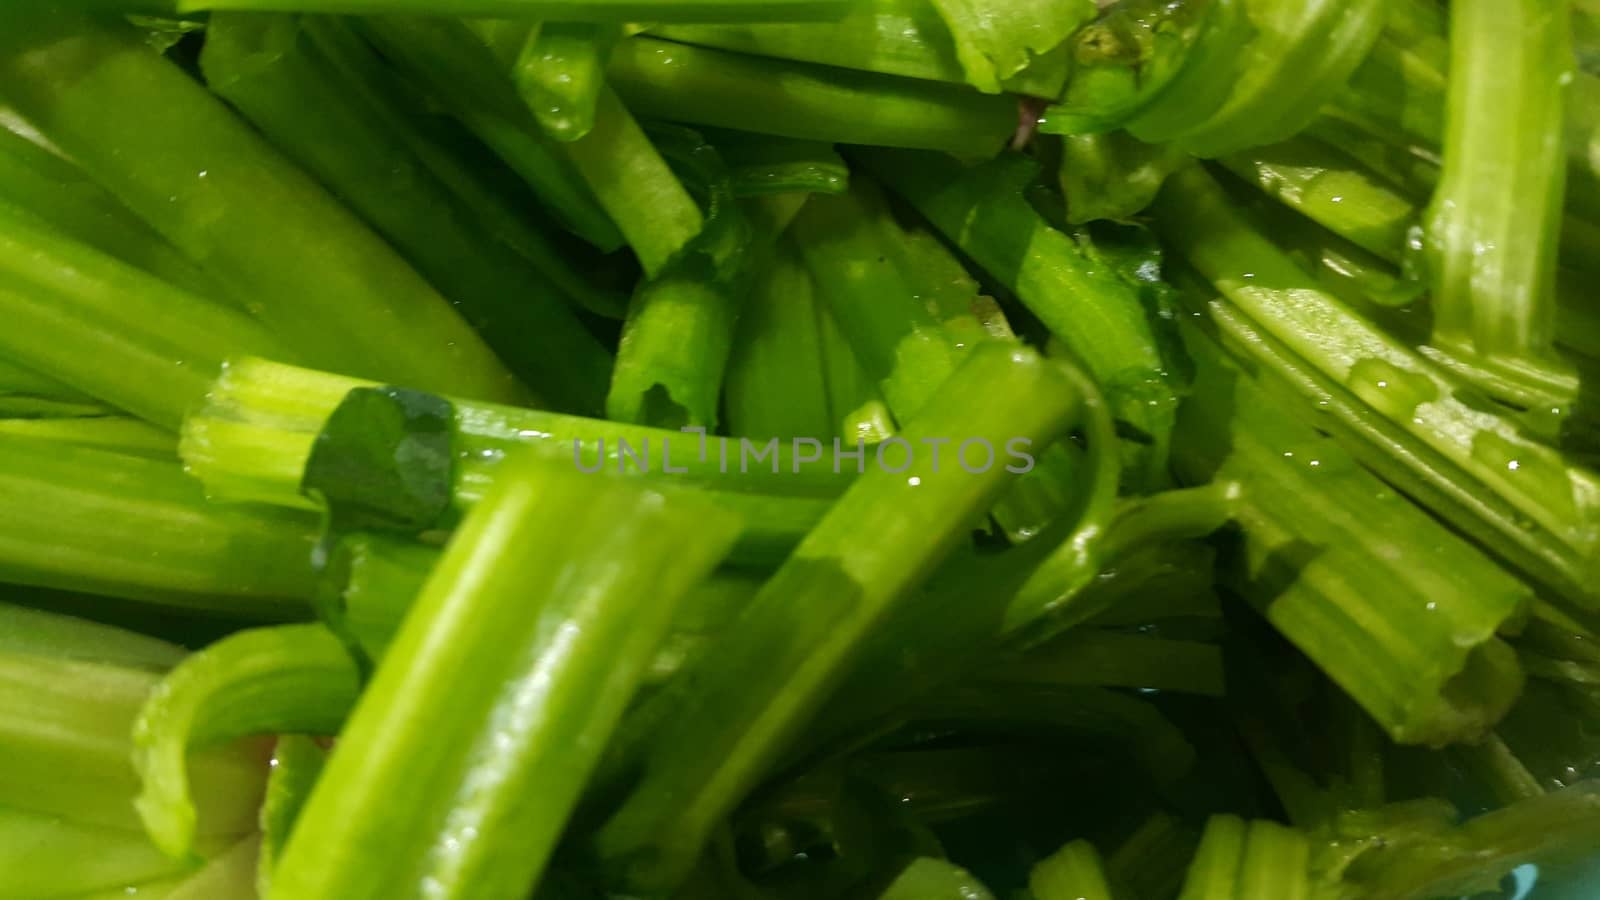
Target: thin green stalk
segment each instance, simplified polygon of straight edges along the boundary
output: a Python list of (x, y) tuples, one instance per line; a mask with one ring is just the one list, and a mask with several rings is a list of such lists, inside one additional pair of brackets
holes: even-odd
[[(1469, 366), (1468, 379), (1497, 397), (1529, 408), (1569, 403), (1577, 391), (1575, 374), (1554, 357), (1555, 278), (1560, 220), (1565, 188), (1562, 160), (1565, 99), (1574, 70), (1567, 10), (1536, 0), (1463, 0), (1451, 14), (1451, 60), (1442, 177), (1426, 217), (1424, 246), (1433, 281), (1434, 342)], [(1503, 127), (1509, 116), (1517, 122), (1516, 128)]]
[(88, 403), (93, 402), (91, 398), (57, 380), (8, 359), (0, 357), (0, 395), (7, 396), (21, 395), (42, 399)]
[[(1458, 396), (1456, 383), (1420, 354), (1352, 313), (1336, 298), (1316, 288), (1311, 280), (1233, 207), (1217, 183), (1199, 169), (1190, 169), (1171, 180), (1157, 205), (1157, 223), (1168, 244), (1217, 287), (1246, 319), (1245, 324), (1277, 342), (1290, 357), (1270, 368), (1277, 374), (1327, 385), (1349, 393), (1365, 429), (1381, 429), (1382, 439), (1400, 453), (1386, 463), (1386, 472), (1402, 467), (1434, 485), (1428, 506), (1442, 489), (1452, 491), (1474, 511), (1479, 536), (1489, 528), (1510, 538), (1511, 546), (1541, 540), (1574, 557), (1559, 575), (1581, 585), (1593, 582), (1583, 573), (1600, 533), (1600, 483), (1594, 474), (1567, 462), (1557, 451), (1528, 439), (1511, 416), (1465, 404)], [(1487, 503), (1511, 510), (1508, 516), (1487, 515)], [(1542, 539), (1527, 524), (1546, 530)]]
[(516, 461), (459, 530), (363, 696), (304, 811), (274, 874), (274, 891), (305, 900), (387, 898), (425, 892), (437, 897), (518, 896), (531, 890), (684, 592), (711, 570), (730, 545), (738, 524), (704, 503), (662, 497), (624, 481), (577, 473), (524, 458)]
[(1362, 468), (1334, 442), (1301, 423), (1244, 376), (1228, 369), (1217, 348), (1197, 336), (1190, 343), (1201, 367), (1194, 398), (1184, 412), (1175, 464), (1186, 479), (1234, 478), (1243, 485), (1242, 550), (1227, 580), (1373, 717), (1398, 742), (1436, 745), (1482, 736), (1505, 713), (1521, 688), (1522, 676), (1510, 651), (1495, 634), (1532, 601), (1532, 591)]
[[(723, 650), (678, 679), (695, 689), (674, 691), (667, 705), (675, 711), (645, 750), (642, 778), (627, 801), (597, 835), (597, 849), (619, 878), (635, 885), (669, 886), (688, 873), (714, 824), (723, 817), (785, 749), (843, 675), (855, 649), (961, 540), (970, 522), (998, 496), (1010, 474), (997, 465), (976, 473), (948, 467), (936, 471), (927, 455), (911, 451), (905, 469), (876, 468), (853, 485), (768, 582), (721, 641)], [(981, 438), (996, 446), (1020, 437), (1044, 444), (1060, 434), (1073, 414), (1080, 394), (1064, 370), (1021, 347), (991, 344), (976, 348), (900, 440), (911, 448), (925, 437)]]
[(520, 53), (513, 74), (519, 92), (545, 131), (558, 140), (573, 141), (586, 137), (595, 126), (604, 85), (604, 70), (610, 47), (622, 34), (615, 26), (552, 21), (543, 23), (532, 31)]
[(210, 87), (401, 251), (472, 323), (517, 376), (560, 408), (588, 412), (600, 410), (600, 387), (610, 371), (610, 355), (558, 298), (559, 290), (513, 249), (480, 230), (443, 183), (434, 178), (393, 119), (374, 109), (367, 97), (342, 85), (340, 71), (326, 60), (293, 16), (221, 13), (211, 18), (200, 65)]
[(432, 96), (518, 174), (571, 232), (605, 251), (621, 247), (623, 236), (579, 175), (560, 144), (544, 134), (512, 84), (503, 66), (468, 23), (439, 19), (376, 17), (359, 20), (357, 26), (424, 94)]
[(887, 888), (878, 896), (876, 900), (994, 900), (994, 895), (969, 872), (947, 861), (928, 857), (919, 857), (908, 864)]
[(1227, 101), (1201, 125), (1178, 136), (1179, 144), (1192, 154), (1208, 158), (1289, 138), (1307, 126), (1365, 59), (1383, 31), (1385, 0), (1311, 0), (1251, 6), (1259, 31), (1245, 48), (1238, 78)]
[(615, 23), (661, 21), (684, 22), (720, 22), (826, 20), (841, 14), (846, 0), (647, 0), (451, 0), (447, 10), (441, 9), (438, 0), (72, 0), (74, 7), (172, 15), (184, 15), (206, 11), (303, 12), (361, 16), (384, 15), (438, 15), (444, 10), (454, 16)]
[(1046, 133), (1082, 136), (1102, 135), (1131, 124), (1169, 91), (1193, 91), (1198, 80), (1208, 92), (1215, 108), (1224, 100), (1226, 85), (1200, 71), (1201, 54), (1230, 13), (1230, 4), (1204, 0), (1129, 0), (1107, 5), (1095, 22), (1078, 30), (1067, 44), (1075, 65), (1064, 90), (1040, 118), (1039, 129)]
[(763, 58), (665, 41), (641, 35), (621, 41), (613, 52), (606, 74), (624, 102), (639, 115), (811, 140), (944, 150), (977, 155), (993, 154), (1016, 129), (1014, 102), (1002, 96), (986, 96), (966, 87)]
[(1417, 303), (1426, 293), (1426, 284), (1396, 266), (1296, 211), (1263, 195), (1239, 198), (1271, 232), (1277, 245), (1304, 271), (1313, 275), (1322, 287), (1395, 334), (1420, 345), (1426, 341), (1426, 304)]
[(0, 435), (0, 479), (9, 512), (0, 522), (0, 578), (10, 582), (129, 598), (237, 617), (294, 615), (303, 611), (313, 583), (310, 556), (316, 525), (309, 517), (274, 510), (213, 506), (176, 462), (147, 459), (115, 452)]
[(65, 234), (191, 292), (219, 300), (230, 300), (214, 280), (72, 163), (7, 128), (0, 126), (0, 199), (31, 212)]
[(1422, 198), (1431, 194), (1438, 180), (1440, 160), (1437, 149), (1406, 141), (1403, 136), (1375, 133), (1372, 124), (1336, 106), (1330, 106), (1302, 135), (1334, 148), (1414, 198)]
[(86, 619), (0, 602), (0, 653), (36, 656), (64, 660), (104, 664), (155, 672), (168, 670), (182, 660), (186, 653), (184, 649), (167, 641)]
[(133, 727), (133, 764), (142, 786), (134, 804), (152, 841), (165, 852), (180, 859), (192, 853), (197, 817), (186, 759), (190, 751), (247, 736), (280, 733), (336, 735), (360, 692), (358, 668), (341, 642), (323, 625), (289, 625), (240, 631), (192, 655), (162, 678), (140, 710)]
[(1235, 84), (1240, 81), (1247, 48), (1255, 35), (1255, 27), (1248, 14), (1246, 0), (1209, 0), (1201, 27), (1181, 67), (1173, 76), (1166, 88), (1144, 102), (1126, 127), (1139, 140), (1152, 144), (1170, 142), (1204, 124), (1226, 104)]
[(1033, 866), (1029, 875), (1028, 888), (1034, 900), (1114, 900), (1099, 854), (1092, 843), (1076, 839)]
[(0, 395), (0, 419), (58, 421), (82, 418), (116, 415), (116, 411), (89, 398), (81, 400), (62, 400), (20, 395)]
[(980, 735), (990, 730), (999, 734), (1060, 735), (1073, 739), (1111, 744), (1130, 757), (1150, 780), (1164, 788), (1178, 783), (1195, 765), (1195, 750), (1182, 731), (1146, 700), (1106, 688), (1050, 685), (1024, 685), (982, 680), (970, 684), (948, 687), (901, 710), (895, 718), (919, 728), (955, 729)]
[(756, 439), (808, 437), (821, 441), (832, 437), (837, 429), (830, 416), (814, 285), (792, 240), (779, 241), (770, 264), (758, 275), (739, 320), (729, 364), (723, 401), (729, 433)]
[(1003, 82), (1028, 68), (1034, 57), (1057, 49), (1082, 25), (1094, 19), (1098, 11), (1098, 5), (1088, 0), (933, 0), (933, 5), (947, 26), (955, 51), (970, 84), (985, 92), (999, 93)]
[(1420, 220), (1420, 208), (1412, 200), (1342, 154), (1314, 139), (1299, 136), (1285, 142), (1223, 157), (1220, 161), (1227, 169), (1298, 212), (1390, 263), (1401, 263), (1407, 252), (1410, 231)]
[(828, 432), (847, 441), (858, 441), (864, 444), (876, 444), (895, 433), (896, 424), (875, 380), (868, 374), (838, 322), (826, 304), (819, 302), (815, 304), (822, 363), (821, 368), (827, 390), (830, 427)]
[(1152, 689), (1219, 697), (1224, 694), (1222, 656), (1217, 645), (1081, 627), (1030, 651), (1023, 658), (988, 669), (985, 678), (1003, 683), (1081, 685)]
[(575, 306), (609, 318), (621, 318), (625, 301), (622, 294), (597, 287), (583, 272), (584, 258), (552, 239), (557, 226), (541, 210), (531, 190), (462, 125), (429, 109), (429, 100), (402, 86), (390, 67), (347, 19), (328, 16), (302, 17), (301, 25), (330, 64), (340, 71), (342, 88), (362, 97), (370, 111), (383, 119), (442, 184), (449, 188), (470, 215), (490, 235), (511, 247), (544, 274)]
[(0, 419), (0, 434), (93, 448), (170, 461), (177, 457), (177, 441), (172, 433), (139, 420), (124, 416), (96, 416), (70, 419)]
[(785, 193), (807, 193), (840, 194), (848, 189), (850, 173), (847, 165), (830, 143), (714, 128), (700, 128), (700, 132), (716, 150), (727, 166), (734, 197), (746, 198)]
[(256, 861), (255, 898), (271, 897), (272, 873), (296, 821), (325, 766), (327, 753), (314, 739), (303, 735), (282, 735), (277, 738), (271, 762), (271, 769), (259, 815), (260, 845)]
[(1085, 366), (1105, 391), (1113, 416), (1141, 430), (1151, 441), (1145, 465), (1147, 475), (1161, 472), (1177, 403), (1170, 376), (1155, 338), (1150, 314), (1135, 290), (1070, 236), (1051, 227), (1030, 205), (1023, 190), (1036, 174), (1033, 163), (1013, 156), (966, 171), (951, 158), (873, 149), (856, 156), (866, 167), (919, 210), (936, 228), (1018, 297)]
[(20, 209), (0, 202), (0, 302), (9, 326), (0, 335), (0, 351), (19, 364), (168, 429), (175, 429), (186, 412), (199, 405), (225, 357), (238, 354), (285, 355), (279, 342), (243, 313), (184, 292), (152, 275), (69, 239)]
[(1491, 733), (1479, 742), (1454, 748), (1453, 757), (1473, 781), (1488, 788), (1490, 795), (1495, 802), (1508, 805), (1522, 800), (1540, 796), (1547, 792), (1497, 734)]
[(219, 279), (302, 358), (347, 371), (490, 399), (515, 399), (512, 379), (471, 329), (399, 256), (171, 61), (149, 51), (134, 30), (52, 8), (8, 4), (4, 12), (2, 95), (33, 125), (156, 230)]
[[(843, 17), (828, 22), (767, 24), (672, 25), (652, 27), (649, 32), (673, 41), (755, 55), (934, 81), (961, 83), (969, 82), (948, 28), (931, 0), (868, 0), (852, 4)], [(1002, 82), (1012, 93), (1047, 98), (1059, 96), (1066, 82), (1071, 62), (1063, 47), (1053, 52), (1035, 55), (1027, 68)]]

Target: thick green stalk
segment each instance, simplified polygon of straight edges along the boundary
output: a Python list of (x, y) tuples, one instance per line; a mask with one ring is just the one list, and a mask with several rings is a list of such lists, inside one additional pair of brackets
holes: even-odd
[(1242, 551), (1228, 578), (1234, 586), (1399, 742), (1437, 745), (1482, 736), (1505, 713), (1521, 688), (1522, 677), (1510, 650), (1495, 634), (1532, 601), (1532, 591), (1358, 465), (1336, 443), (1302, 423), (1242, 374), (1230, 370), (1217, 348), (1195, 335), (1190, 344), (1201, 367), (1192, 403), (1184, 410), (1175, 464), (1185, 478), (1199, 482), (1215, 477), (1238, 479), (1243, 488), (1243, 503), (1237, 514), (1243, 532)]
[(1113, 883), (1130, 892), (1133, 897), (1176, 896), (1181, 886), (1186, 869), (1198, 844), (1199, 832), (1169, 813), (1159, 810), (1153, 813), (1106, 858), (1104, 869)]
[[(749, 54), (934, 81), (962, 83), (969, 82), (946, 24), (931, 0), (866, 0), (852, 4), (844, 17), (819, 23), (787, 22), (780, 24), (670, 25), (650, 28), (651, 33), (674, 41)], [(1071, 63), (1064, 46), (1056, 51), (1034, 56), (1029, 67), (1002, 82), (1012, 93), (1048, 98), (1061, 95)]]
[(274, 875), (274, 890), (302, 900), (388, 898), (424, 892), (436, 897), (517, 896), (531, 890), (684, 592), (712, 569), (731, 543), (738, 524), (700, 502), (662, 497), (624, 481), (582, 474), (525, 458), (516, 460), (457, 533), (359, 704), (293, 834)]
[(1424, 244), (1433, 285), (1434, 342), (1466, 364), (1471, 381), (1501, 399), (1533, 408), (1568, 403), (1577, 391), (1575, 375), (1554, 357), (1555, 274), (1564, 192), (1563, 147), (1565, 98), (1574, 75), (1567, 9), (1537, 0), (1464, 0), (1453, 7), (1451, 19), (1451, 62), (1442, 176), (1426, 217)]
[(1002, 96), (986, 96), (965, 87), (764, 58), (665, 41), (641, 35), (621, 41), (613, 52), (607, 75), (622, 98), (638, 115), (822, 141), (944, 150), (986, 156), (1002, 146), (1017, 126), (1014, 103)]
[(856, 482), (765, 586), (721, 641), (722, 649), (678, 680), (693, 690), (667, 688), (673, 713), (645, 751), (642, 777), (630, 797), (597, 836), (597, 848), (622, 879), (637, 885), (668, 886), (687, 874), (712, 828), (783, 752), (840, 679), (856, 648), (961, 540), (974, 517), (996, 499), (1011, 474), (997, 464), (974, 473), (947, 465), (937, 470), (928, 455), (911, 449), (928, 436), (987, 442), (997, 447), (1020, 438), (1044, 445), (1061, 433), (1076, 410), (1079, 394), (1067, 372), (1030, 351), (1001, 343), (978, 347), (906, 430), (901, 453)]
[(1314, 895), (1310, 872), (1311, 842), (1305, 834), (1277, 823), (1263, 820), (1247, 822), (1231, 815), (1216, 815), (1209, 820), (1194, 860), (1191, 865), (1179, 900), (1310, 900)]
[(1093, 844), (1083, 840), (1076, 840), (1065, 845), (1058, 851), (1033, 866), (1029, 876), (1028, 888), (1034, 900), (1114, 900), (1098, 851)]
[(213, 279), (69, 161), (0, 125), (0, 199), (33, 213), (61, 232), (189, 291), (218, 300), (230, 299)]
[(332, 549), (320, 576), (317, 603), (320, 616), (336, 633), (354, 643), (370, 662), (382, 657), (441, 555), (437, 548), (401, 538), (360, 531), (342, 538)]
[(959, 355), (955, 343), (894, 259), (876, 221), (883, 215), (883, 199), (874, 186), (856, 181), (847, 195), (811, 198), (794, 223), (793, 234), (823, 305), (828, 309), (870, 377), (874, 379), (896, 417), (903, 422), (915, 416), (956, 368)]
[(777, 245), (771, 263), (757, 277), (740, 317), (728, 369), (723, 401), (729, 433), (756, 439), (808, 437), (823, 441), (837, 433), (830, 416), (814, 285), (793, 242), (785, 239)]
[(439, 114), (429, 106), (432, 101), (403, 86), (387, 63), (347, 19), (328, 16), (302, 17), (301, 24), (330, 64), (341, 72), (341, 87), (362, 97), (372, 113), (382, 116), (436, 178), (447, 187), (483, 229), (528, 260), (577, 307), (610, 318), (620, 318), (626, 298), (596, 286), (583, 272), (586, 260), (552, 238), (556, 227), (518, 176), (458, 122)]
[(1386, 852), (1381, 844), (1345, 878), (1364, 899), (1385, 900), (1460, 895), (1495, 890), (1501, 878), (1513, 868), (1528, 863), (1556, 868), (1587, 860), (1600, 836), (1600, 782), (1584, 780), (1568, 788), (1518, 802), (1476, 818), (1418, 845), (1398, 844)]
[(611, 44), (620, 37), (620, 31), (612, 26), (551, 21), (541, 24), (530, 34), (518, 58), (513, 74), (518, 90), (542, 127), (557, 140), (574, 141), (587, 136), (595, 126), (602, 94), (605, 90), (604, 71)]
[(309, 517), (273, 510), (215, 506), (207, 503), (199, 486), (176, 463), (33, 439), (0, 436), (0, 484), (7, 499), (7, 513), (0, 521), (0, 579), (20, 583), (128, 598), (240, 617), (294, 615), (303, 612), (313, 584), (310, 556), (316, 525)]
[(777, 239), (804, 200), (804, 195), (773, 195), (734, 207), (726, 174), (712, 151), (695, 137), (694, 157), (709, 156), (714, 171), (707, 172), (708, 214), (704, 236), (690, 249), (691, 255), (637, 288), (625, 322), (607, 403), (607, 416), (613, 420), (665, 427), (716, 428), (726, 367), (732, 347), (740, 304), (757, 272), (772, 258)]
[(665, 428), (716, 428), (723, 377), (732, 346), (737, 315), (732, 285), (716, 282), (702, 266), (691, 266), (640, 285), (630, 306), (607, 401), (607, 417), (615, 421)]
[[(797, 219), (793, 231), (822, 300), (863, 368), (875, 382), (895, 420), (903, 422), (915, 417), (972, 346), (984, 341), (1014, 339), (1002, 313), (981, 308), (976, 285), (950, 253), (925, 234), (920, 242), (894, 219), (880, 190), (872, 182), (856, 179), (846, 196), (813, 198)], [(994, 511), (994, 518), (1008, 534), (1021, 541), (1038, 530), (1066, 505), (1062, 487), (1066, 466), (1059, 451), (1051, 451), (1041, 462), (1039, 474), (1027, 474)]]
[[(383, 658), (441, 553), (433, 547), (377, 534), (357, 533), (342, 540), (330, 554), (319, 592), (320, 612), (335, 628), (352, 639), (370, 661)], [(646, 678), (651, 683), (662, 681), (681, 670), (692, 657), (702, 652), (711, 638), (720, 633), (754, 595), (761, 581), (736, 571), (720, 571), (689, 590), (675, 613), (669, 634), (652, 661)]]
[(358, 16), (387, 15), (439, 15), (444, 12), (456, 17), (494, 17), (612, 23), (648, 21), (721, 22), (827, 20), (843, 12), (846, 0), (645, 0), (452, 0), (442, 9), (439, 0), (70, 0), (71, 4), (82, 8), (178, 15), (209, 11), (227, 11), (331, 13)]
[(222, 13), (211, 18), (200, 63), (209, 86), (400, 250), (472, 323), (517, 376), (560, 408), (588, 412), (600, 410), (600, 387), (610, 371), (611, 357), (558, 297), (559, 291), (532, 265), (511, 248), (480, 229), (415, 152), (394, 119), (375, 109), (360, 91), (345, 89), (340, 71), (325, 59), (294, 17)]
[(1146, 461), (1148, 474), (1162, 471), (1177, 401), (1170, 377), (1155, 338), (1151, 317), (1135, 289), (1068, 235), (1051, 227), (1030, 205), (1023, 190), (1036, 174), (1032, 162), (1010, 157), (966, 171), (952, 159), (875, 149), (857, 154), (866, 167), (925, 215), (940, 231), (1019, 298), (1084, 365), (1104, 389), (1112, 414), (1143, 432), (1152, 442)]
[(1391, 263), (1400, 263), (1407, 253), (1410, 229), (1419, 223), (1420, 209), (1411, 199), (1341, 153), (1313, 139), (1298, 136), (1282, 143), (1224, 156), (1220, 161), (1225, 167), (1279, 201), (1348, 240)]
[(424, 93), (431, 96), (489, 147), (529, 185), (569, 231), (607, 252), (621, 246), (624, 238), (578, 173), (561, 144), (546, 136), (523, 102), (494, 51), (486, 47), (482, 34), (463, 22), (440, 19), (378, 17), (359, 20), (357, 27)]
[(134, 804), (150, 837), (165, 853), (182, 858), (192, 851), (197, 818), (186, 760), (189, 751), (248, 736), (282, 733), (336, 735), (360, 692), (358, 667), (341, 642), (322, 625), (289, 625), (238, 632), (196, 653), (163, 677), (143, 706), (133, 727), (133, 764), (143, 787)]
[(565, 145), (570, 160), (637, 254), (647, 277), (654, 277), (679, 256), (700, 233), (706, 222), (698, 205), (612, 89), (600, 87), (593, 129)]
[(281, 344), (244, 313), (188, 293), (152, 275), (66, 237), (19, 208), (0, 202), (0, 306), (9, 325), (0, 334), (0, 351), (19, 364), (168, 429), (175, 429), (185, 414), (200, 404), (225, 357), (240, 354), (284, 355)]
[[(0, 791), (0, 807), (27, 811), (60, 821), (138, 835), (140, 844), (147, 843), (132, 805), (139, 783), (133, 765), (132, 727), (140, 706), (160, 682), (160, 674), (143, 668), (8, 651), (0, 652)], [(240, 744), (209, 749), (191, 757), (200, 803), (195, 830), (205, 841), (208, 854), (218, 839), (254, 828), (255, 809), (266, 767), (259, 747)]]
[(0, 95), (138, 215), (222, 282), (304, 359), (357, 374), (390, 379), (492, 400), (515, 398), (512, 379), (466, 323), (399, 256), (171, 61), (149, 51), (134, 30), (53, 9), (11, 4), (3, 12)]
[(1085, 224), (1099, 220), (1123, 221), (1131, 219), (1148, 207), (1171, 172), (1190, 160), (1187, 156), (1170, 145), (1152, 145), (1141, 142), (1123, 131), (1098, 134), (1068, 135), (1062, 138), (1059, 179), (1069, 224)]
[[(770, 455), (756, 457), (766, 446), (718, 436), (704, 436), (507, 406), (455, 401), (457, 462), (452, 472), (459, 506), (472, 504), (493, 479), (493, 469), (508, 451), (522, 446), (544, 459), (578, 467), (645, 475), (721, 492), (824, 499), (838, 496), (866, 463), (825, 451), (818, 460), (798, 459), (791, 446), (776, 444)], [(372, 383), (256, 359), (232, 362), (212, 387), (207, 405), (186, 421), (180, 449), (189, 468), (219, 500), (263, 502), (296, 508), (311, 505), (300, 494), (300, 484), (314, 439), (349, 391)]]
[[(70, 897), (74, 900), (113, 900), (127, 896), (169, 898), (160, 892), (181, 883), (192, 862), (174, 860), (164, 855), (139, 832), (68, 821), (59, 817), (0, 806), (0, 893), (7, 897), (26, 898)], [(223, 853), (234, 839), (209, 839), (206, 846), (207, 855)], [(204, 900), (226, 900), (213, 894)]]
[[(1469, 531), (1482, 537), (1487, 527), (1510, 538), (1511, 546), (1541, 539), (1576, 557), (1559, 572), (1533, 570), (1534, 576), (1570, 578), (1579, 585), (1593, 583), (1584, 572), (1600, 534), (1600, 478), (1527, 437), (1511, 416), (1464, 403), (1457, 395), (1457, 383), (1416, 351), (1357, 316), (1334, 297), (1321, 290), (1233, 206), (1217, 183), (1199, 169), (1190, 169), (1171, 180), (1157, 205), (1156, 223), (1168, 244), (1223, 293), (1250, 326), (1279, 344), (1290, 358), (1271, 367), (1275, 373), (1321, 383), (1349, 393), (1366, 429), (1378, 429), (1399, 454), (1388, 462), (1386, 472), (1402, 466), (1418, 478), (1459, 496), (1444, 508), (1466, 502), (1480, 525)], [(1509, 516), (1489, 515), (1486, 503), (1512, 510)], [(1537, 538), (1529, 524), (1545, 531), (1544, 539)]]

